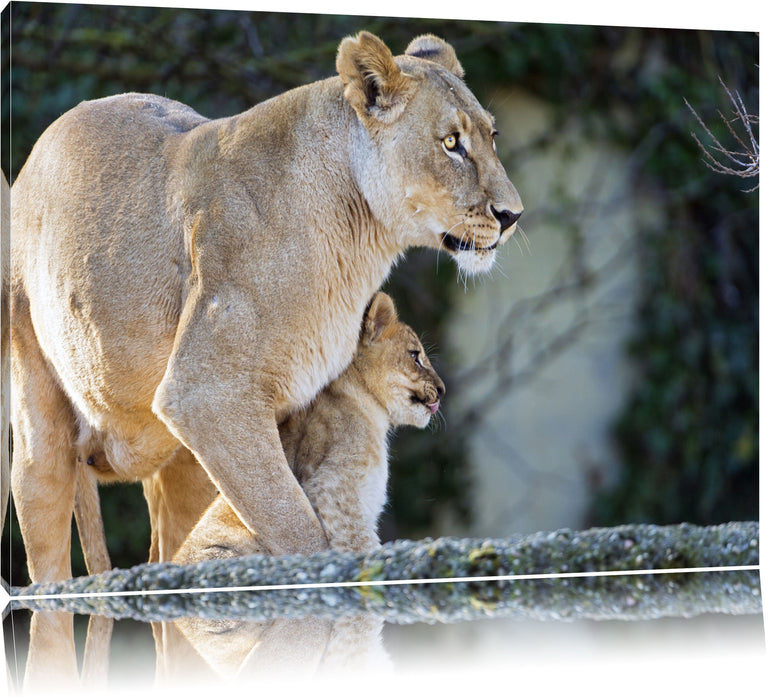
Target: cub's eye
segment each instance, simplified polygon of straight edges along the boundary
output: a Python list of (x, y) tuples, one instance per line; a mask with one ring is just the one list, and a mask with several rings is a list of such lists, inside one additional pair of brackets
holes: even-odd
[(412, 358), (415, 362), (417, 365), (422, 366), (420, 359), (420, 352), (416, 350), (410, 350), (409, 353)]
[(459, 141), (457, 133), (446, 136), (443, 140), (443, 143), (446, 149), (450, 151), (454, 151), (458, 147)]

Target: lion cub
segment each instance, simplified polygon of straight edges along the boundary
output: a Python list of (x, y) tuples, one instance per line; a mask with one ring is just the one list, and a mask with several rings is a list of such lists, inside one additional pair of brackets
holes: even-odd
[[(385, 293), (377, 292), (366, 311), (356, 355), (342, 375), (325, 388), (307, 408), (293, 414), (278, 427), (288, 462), (311, 503), (324, 529), (330, 547), (347, 551), (367, 551), (378, 546), (377, 523), (386, 499), (388, 472), (388, 436), (391, 426), (408, 425), (424, 428), (436, 412), (445, 390), (442, 381), (432, 367), (415, 332), (398, 319), (393, 301)], [(266, 547), (241, 522), (222, 496), (218, 496), (201, 518), (199, 523), (172, 560), (181, 564), (211, 558), (225, 558), (252, 553), (267, 553)]]

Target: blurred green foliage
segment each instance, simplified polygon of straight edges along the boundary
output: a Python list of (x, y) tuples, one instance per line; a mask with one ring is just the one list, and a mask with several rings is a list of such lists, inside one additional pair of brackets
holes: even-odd
[[(82, 100), (128, 91), (153, 92), (177, 99), (213, 118), (237, 113), (283, 90), (333, 74), (336, 49), (341, 38), (365, 28), (376, 33), (398, 54), (415, 35), (431, 31), (452, 42), (467, 73), (467, 82), (484, 102), (490, 87), (516, 85), (554, 104), (558, 129), (570, 115), (583, 118), (589, 135), (604, 136), (631, 152), (646, 153), (634, 185), (658, 198), (668, 215), (665, 228), (637, 231), (641, 246), (642, 298), (631, 355), (640, 377), (612, 435), (622, 458), (620, 483), (599, 495), (589, 515), (592, 525), (631, 521), (711, 523), (734, 518), (758, 518), (758, 194), (740, 191), (752, 184), (710, 172), (690, 134), (698, 128), (682, 99), (686, 97), (716, 133), (721, 124), (714, 111), (728, 107), (716, 76), (738, 91), (753, 114), (758, 111), (758, 37), (744, 33), (293, 14), (51, 4), (15, 2), (3, 12), (3, 41), (9, 32), (12, 50), (2, 52), (2, 167), (12, 181), (37, 138), (54, 119)], [(424, 536), (442, 508), (465, 523), (468, 517), (469, 463), (466, 434), (477, 427), (448, 422), (435, 440), (417, 431), (400, 431), (392, 445), (391, 501), (383, 535), (388, 538)], [(450, 384), (454, 373), (445, 360), (444, 329), (454, 311), (448, 301), (457, 282), (453, 263), (429, 251), (412, 251), (393, 274), (389, 286), (403, 318), (421, 332), (450, 393), (466, 390)], [(113, 564), (126, 567), (146, 558), (148, 523), (140, 489), (117, 486), (101, 490)], [(3, 577), (8, 577), (7, 527), (3, 535)], [(23, 561), (20, 539), (14, 536), (12, 561)], [(14, 583), (24, 581), (24, 570), (14, 572)]]
[[(718, 113), (731, 119), (733, 108), (717, 78), (739, 93), (750, 114), (759, 114), (758, 36), (719, 32), (646, 32), (652, 62), (638, 67), (631, 82), (617, 80), (618, 92), (626, 85), (631, 88), (613, 100), (612, 110), (631, 102), (633, 123), (613, 132), (620, 141), (638, 147), (638, 134), (654, 133), (658, 145), (645, 160), (639, 184), (657, 192), (667, 215), (665, 227), (639, 231), (641, 299), (637, 313), (637, 330), (628, 350), (639, 378), (612, 433), (621, 456), (621, 481), (613, 488), (600, 493), (593, 506), (591, 521), (600, 525), (628, 522), (671, 523), (685, 521), (703, 524), (759, 518), (759, 195), (752, 181), (718, 174), (702, 165), (701, 151), (690, 135), (695, 132), (708, 142), (681, 98), (687, 98), (727, 149), (741, 151)], [(739, 134), (745, 133), (742, 124), (732, 121)]]

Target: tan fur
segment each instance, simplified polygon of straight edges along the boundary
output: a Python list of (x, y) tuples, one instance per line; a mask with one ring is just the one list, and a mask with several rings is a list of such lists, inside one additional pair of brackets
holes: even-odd
[[(325, 531), (330, 547), (346, 551), (368, 551), (379, 546), (377, 531), (378, 520), (385, 503), (388, 474), (387, 443), (389, 428), (404, 425), (425, 427), (437, 409), (445, 387), (432, 367), (415, 332), (398, 320), (393, 302), (386, 294), (379, 291), (367, 311), (355, 359), (341, 376), (324, 389), (309, 407), (292, 415), (280, 425), (279, 432), (289, 465), (309, 499)], [(174, 558), (174, 562), (184, 564), (207, 558), (224, 558), (252, 553), (267, 553), (267, 548), (239, 520), (223, 497), (218, 496)]]
[[(215, 487), (272, 554), (325, 549), (327, 540), (309, 501), (286, 463), (276, 424), (307, 404), (348, 364), (356, 348), (362, 311), (401, 253), (412, 246), (446, 247), (467, 274), (491, 268), (497, 246), (511, 236), (523, 205), (494, 153), (492, 119), (450, 67), (453, 50), (436, 38), (422, 39), (423, 57), (393, 56), (379, 38), (363, 33), (342, 41), (337, 58), (338, 76), (292, 90), (231, 118), (209, 121), (182, 104), (157, 96), (128, 94), (82, 103), (53, 123), (39, 140), (13, 186), (11, 302), (12, 414), (14, 437), (12, 488), (33, 581), (55, 580), (70, 576), (69, 539), (79, 449), (100, 447), (111, 469), (96, 473), (99, 480), (143, 480), (152, 519), (152, 558), (168, 559), (200, 504), (210, 503)], [(444, 138), (456, 133), (466, 154), (445, 150)]]

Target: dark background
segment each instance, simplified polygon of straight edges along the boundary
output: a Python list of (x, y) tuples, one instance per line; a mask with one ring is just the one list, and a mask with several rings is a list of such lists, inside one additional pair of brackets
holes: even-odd
[[(693, 522), (699, 524), (758, 518), (758, 473), (759, 203), (756, 180), (732, 180), (701, 166), (702, 154), (691, 133), (700, 129), (683, 101), (687, 99), (716, 134), (727, 135), (718, 111), (731, 112), (717, 77), (739, 93), (752, 115), (759, 112), (758, 37), (754, 33), (605, 27), (75, 5), (13, 2), (3, 13), (2, 92), (2, 169), (12, 182), (38, 136), (56, 117), (83, 100), (128, 91), (154, 92), (187, 103), (209, 118), (232, 115), (286, 89), (333, 74), (339, 40), (364, 28), (377, 34), (398, 54), (419, 33), (434, 32), (452, 43), (466, 71), (468, 84), (482, 100), (492, 89), (515, 84), (554, 105), (558, 130), (572, 117), (582, 118), (590, 135), (603, 135), (626, 150), (635, 150), (647, 133), (656, 143), (636, 173), (637, 185), (659, 198), (672, 224), (668, 228), (637, 230), (641, 300), (628, 355), (639, 378), (612, 430), (620, 477), (614, 487), (601, 488), (590, 505), (589, 524)], [(473, 467), (466, 436), (476, 429), (476, 416), (469, 415), (464, 426), (448, 417), (439, 440), (418, 431), (400, 431), (392, 445), (391, 500), (382, 531), (385, 538), (426, 536), (443, 510), (464, 523), (470, 515), (469, 482)], [(404, 320), (422, 330), (450, 394), (467, 390), (445, 358), (445, 329), (456, 313), (448, 301), (457, 283), (454, 264), (432, 252), (413, 251), (393, 273), (389, 286)], [(127, 567), (147, 558), (148, 524), (140, 487), (124, 485), (102, 488), (103, 511), (113, 564)], [(18, 523), (7, 521), (3, 532), (2, 577), (18, 586), (27, 581)], [(638, 52), (634, 62), (612, 60), (626, 50)], [(74, 546), (75, 574), (83, 573), (78, 546)], [(520, 223), (530, 229), (529, 209)]]

